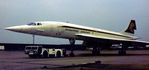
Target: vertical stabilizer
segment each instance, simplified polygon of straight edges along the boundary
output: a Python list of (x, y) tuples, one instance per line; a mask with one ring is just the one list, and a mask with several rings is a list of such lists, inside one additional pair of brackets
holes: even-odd
[(132, 35), (136, 32), (134, 30), (138, 29), (136, 27), (136, 25), (135, 20), (131, 20), (130, 23), (125, 30), (120, 33), (126, 34), (130, 34)]

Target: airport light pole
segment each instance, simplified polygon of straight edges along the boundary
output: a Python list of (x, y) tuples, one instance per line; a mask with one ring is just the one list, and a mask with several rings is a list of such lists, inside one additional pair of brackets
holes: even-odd
[(33, 33), (33, 44), (35, 44), (35, 35)]

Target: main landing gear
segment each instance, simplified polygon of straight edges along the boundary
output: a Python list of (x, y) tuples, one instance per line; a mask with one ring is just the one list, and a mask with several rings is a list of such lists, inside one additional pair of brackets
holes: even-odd
[(125, 44), (119, 44), (123, 47), (118, 51), (119, 55), (126, 55), (126, 53), (127, 45)]
[(74, 50), (75, 40), (76, 39), (69, 39), (70, 44), (71, 48), (71, 52), (70, 52), (69, 56), (74, 57), (75, 56), (73, 50)]
[[(119, 45), (123, 47), (120, 49), (119, 48), (119, 52), (118, 50), (119, 55), (126, 55), (126, 51), (128, 47), (129, 44), (128, 43), (124, 43)], [(97, 56), (95, 55), (100, 55), (101, 53), (100, 54), (101, 50), (101, 47), (93, 47), (92, 54), (92, 55)]]
[(96, 56), (96, 55), (100, 55), (100, 50), (102, 50), (98, 47), (94, 47), (92, 53), (92, 54)]

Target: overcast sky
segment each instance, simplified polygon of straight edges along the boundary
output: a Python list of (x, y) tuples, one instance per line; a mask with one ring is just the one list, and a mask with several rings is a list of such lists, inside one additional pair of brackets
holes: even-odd
[[(141, 40), (149, 41), (149, 0), (0, 0), (0, 43), (32, 43), (32, 35), (19, 33), (4, 30), (5, 27), (27, 24), (34, 21), (69, 21), (70, 23), (82, 25), (86, 26), (99, 28), (113, 31), (118, 32), (122, 31), (129, 23), (131, 19), (137, 20), (136, 21), (137, 27), (136, 36), (141, 37)], [(36, 43), (47, 44), (67, 44), (70, 42), (66, 39), (52, 38), (50, 37), (36, 36)]]

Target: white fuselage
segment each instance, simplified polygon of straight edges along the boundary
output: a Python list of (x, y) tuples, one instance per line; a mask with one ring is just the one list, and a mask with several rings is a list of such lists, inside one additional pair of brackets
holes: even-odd
[(97, 36), (112, 38), (125, 39), (130, 39), (130, 40), (138, 38), (132, 35), (128, 35), (115, 32), (105, 30), (94, 28), (82, 26), (68, 23), (63, 22), (59, 22), (49, 21), (47, 22), (35, 22), (31, 24), (26, 25), (16, 26), (6, 28), (7, 30), (11, 30), (12, 31), (24, 33), (31, 34), (46, 36), (55, 37), (61, 38), (72, 39), (81, 40), (83, 39), (76, 36), (78, 34), (85, 34)]

